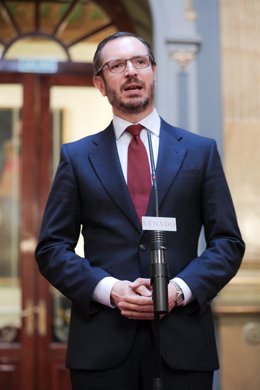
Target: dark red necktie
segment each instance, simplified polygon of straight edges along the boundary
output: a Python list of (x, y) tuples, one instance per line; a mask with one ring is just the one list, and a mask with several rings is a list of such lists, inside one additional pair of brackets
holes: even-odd
[(132, 138), (128, 148), (128, 161), (127, 178), (128, 188), (134, 204), (138, 216), (140, 221), (142, 216), (146, 215), (147, 208), (148, 206), (151, 188), (151, 178), (149, 162), (146, 149), (140, 137), (140, 133), (143, 127), (142, 125), (138, 124), (127, 127), (126, 131), (132, 134)]

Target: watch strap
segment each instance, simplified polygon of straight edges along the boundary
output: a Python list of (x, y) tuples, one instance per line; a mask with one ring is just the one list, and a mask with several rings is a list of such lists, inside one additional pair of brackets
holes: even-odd
[(179, 285), (178, 284), (178, 283), (173, 280), (170, 280), (171, 283), (175, 286), (177, 293), (177, 294), (175, 298), (175, 302), (177, 306), (183, 306), (184, 304), (184, 295), (183, 291)]

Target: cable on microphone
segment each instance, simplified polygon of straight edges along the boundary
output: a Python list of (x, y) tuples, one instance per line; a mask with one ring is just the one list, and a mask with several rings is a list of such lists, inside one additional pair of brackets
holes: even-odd
[[(151, 284), (153, 288), (153, 292), (154, 312), (157, 314), (163, 314), (168, 312), (168, 285), (169, 281), (167, 259), (166, 254), (167, 250), (166, 246), (166, 242), (163, 231), (158, 231), (156, 230), (151, 232)], [(154, 157), (152, 145), (151, 132), (147, 130), (148, 141), (152, 176), (153, 188), (155, 196), (155, 211), (156, 217), (159, 217), (158, 190), (156, 174), (155, 167)]]

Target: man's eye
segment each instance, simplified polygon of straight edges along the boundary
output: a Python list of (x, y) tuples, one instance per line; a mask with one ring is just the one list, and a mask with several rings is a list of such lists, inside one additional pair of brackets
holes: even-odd
[(115, 70), (116, 70), (120, 69), (124, 67), (124, 62), (122, 61), (118, 61), (118, 62), (111, 64), (110, 67), (112, 71)]
[(136, 60), (135, 58), (135, 63), (140, 64), (144, 64), (146, 62), (144, 58), (137, 58)]
[(132, 61), (135, 67), (138, 68), (144, 68), (148, 66), (149, 64), (149, 58), (147, 57), (134, 57)]

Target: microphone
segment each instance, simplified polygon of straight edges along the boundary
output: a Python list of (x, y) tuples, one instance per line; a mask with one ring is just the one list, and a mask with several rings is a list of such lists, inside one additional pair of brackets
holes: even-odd
[(169, 283), (168, 274), (168, 268), (166, 258), (166, 247), (165, 243), (164, 232), (160, 231), (152, 231), (152, 237), (151, 260), (151, 284), (153, 288), (153, 292), (154, 312), (159, 314), (163, 314), (168, 312), (168, 281)]
[[(151, 232), (151, 284), (153, 288), (153, 294), (154, 312), (157, 314), (163, 314), (168, 312), (168, 285), (169, 281), (167, 260), (166, 253), (167, 249), (166, 246), (166, 242), (163, 231), (156, 230)], [(155, 207), (156, 217), (159, 217), (158, 190), (154, 158), (152, 143), (151, 134), (149, 130), (147, 130), (148, 141), (151, 166), (153, 187), (155, 196)]]

